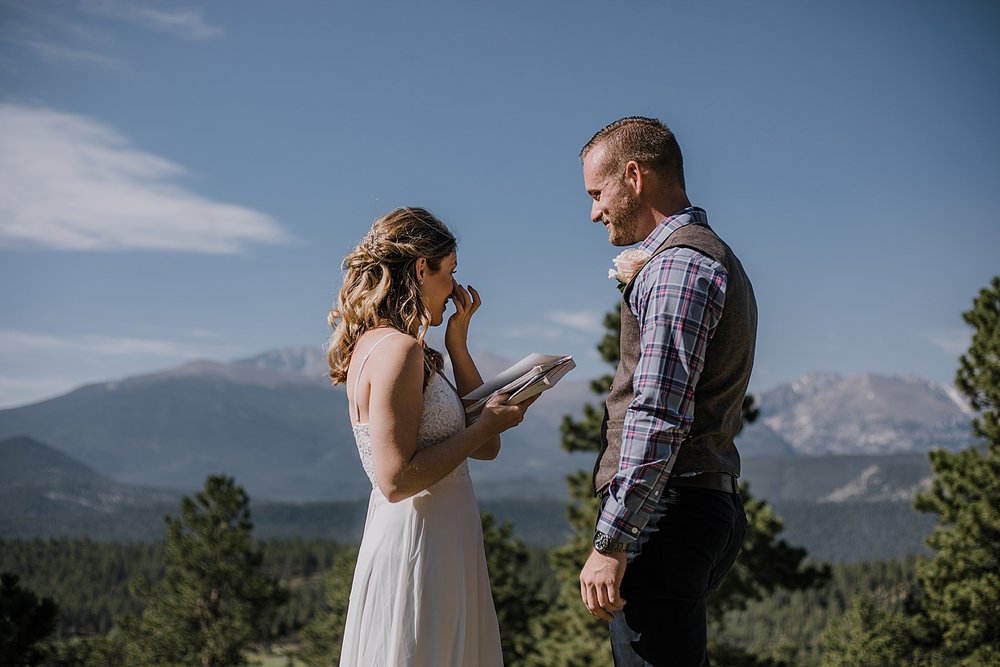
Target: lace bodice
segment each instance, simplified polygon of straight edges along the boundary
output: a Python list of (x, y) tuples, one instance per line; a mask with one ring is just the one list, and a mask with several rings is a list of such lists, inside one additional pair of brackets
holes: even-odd
[[(465, 427), (465, 413), (458, 395), (446, 379), (439, 373), (434, 373), (424, 393), (424, 408), (419, 429), (417, 448), (422, 449), (438, 444)], [(353, 426), (354, 435), (363, 467), (373, 486), (376, 486), (372, 454), (370, 431), (368, 423), (360, 423)], [(446, 477), (468, 475), (468, 463), (464, 461)]]

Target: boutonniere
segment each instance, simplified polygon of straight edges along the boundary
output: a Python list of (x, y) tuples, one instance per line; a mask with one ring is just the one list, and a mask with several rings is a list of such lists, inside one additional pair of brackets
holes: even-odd
[(614, 268), (608, 270), (608, 278), (619, 282), (618, 289), (623, 292), (626, 285), (652, 256), (651, 252), (637, 248), (631, 248), (623, 251), (613, 259)]

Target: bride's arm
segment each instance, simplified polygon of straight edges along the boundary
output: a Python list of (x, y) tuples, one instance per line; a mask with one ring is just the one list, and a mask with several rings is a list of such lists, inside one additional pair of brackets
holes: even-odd
[[(455, 281), (451, 299), (456, 311), (449, 319), (446, 335), (446, 345), (454, 372), (456, 384), (460, 396), (464, 396), (483, 384), (483, 380), (468, 349), (467, 342), (469, 322), (482, 303), (481, 297), (475, 289), (470, 286), (468, 291)], [(501, 443), (499, 435), (483, 443), (475, 452), (470, 454), (471, 459), (492, 460), (499, 454)]]
[(365, 369), (369, 375), (368, 421), (376, 481), (383, 495), (392, 503), (412, 496), (430, 487), (456, 468), (466, 458), (504, 430), (520, 422), (527, 406), (506, 406), (494, 401), (485, 408), (481, 419), (433, 447), (417, 450), (417, 440), (423, 409), (423, 352), (415, 339), (400, 336), (389, 339), (369, 361)]

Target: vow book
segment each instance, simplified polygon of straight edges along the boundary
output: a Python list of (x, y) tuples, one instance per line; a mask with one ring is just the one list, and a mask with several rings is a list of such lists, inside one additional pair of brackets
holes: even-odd
[(557, 356), (532, 353), (461, 398), (466, 405), (466, 413), (473, 421), (478, 417), (487, 401), (496, 394), (509, 394), (506, 404), (517, 404), (554, 386), (562, 377), (576, 366), (572, 356)]

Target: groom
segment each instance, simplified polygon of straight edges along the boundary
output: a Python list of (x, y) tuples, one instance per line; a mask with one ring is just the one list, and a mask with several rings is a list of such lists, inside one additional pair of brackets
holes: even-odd
[(610, 622), (612, 649), (617, 667), (654, 665), (707, 666), (706, 596), (720, 584), (739, 552), (746, 528), (746, 518), (737, 483), (741, 460), (734, 445), (753, 362), (758, 313), (752, 287), (737, 257), (709, 226), (705, 211), (691, 205), (686, 194), (681, 151), (671, 130), (656, 119), (631, 117), (618, 120), (598, 132), (581, 151), (586, 190), (593, 200), (591, 219), (606, 226), (612, 246), (642, 244), (616, 263), (622, 286), (620, 360), (606, 403), (601, 452), (594, 469), (594, 488), (601, 501), (592, 551), (580, 575), (582, 599), (592, 615)]

